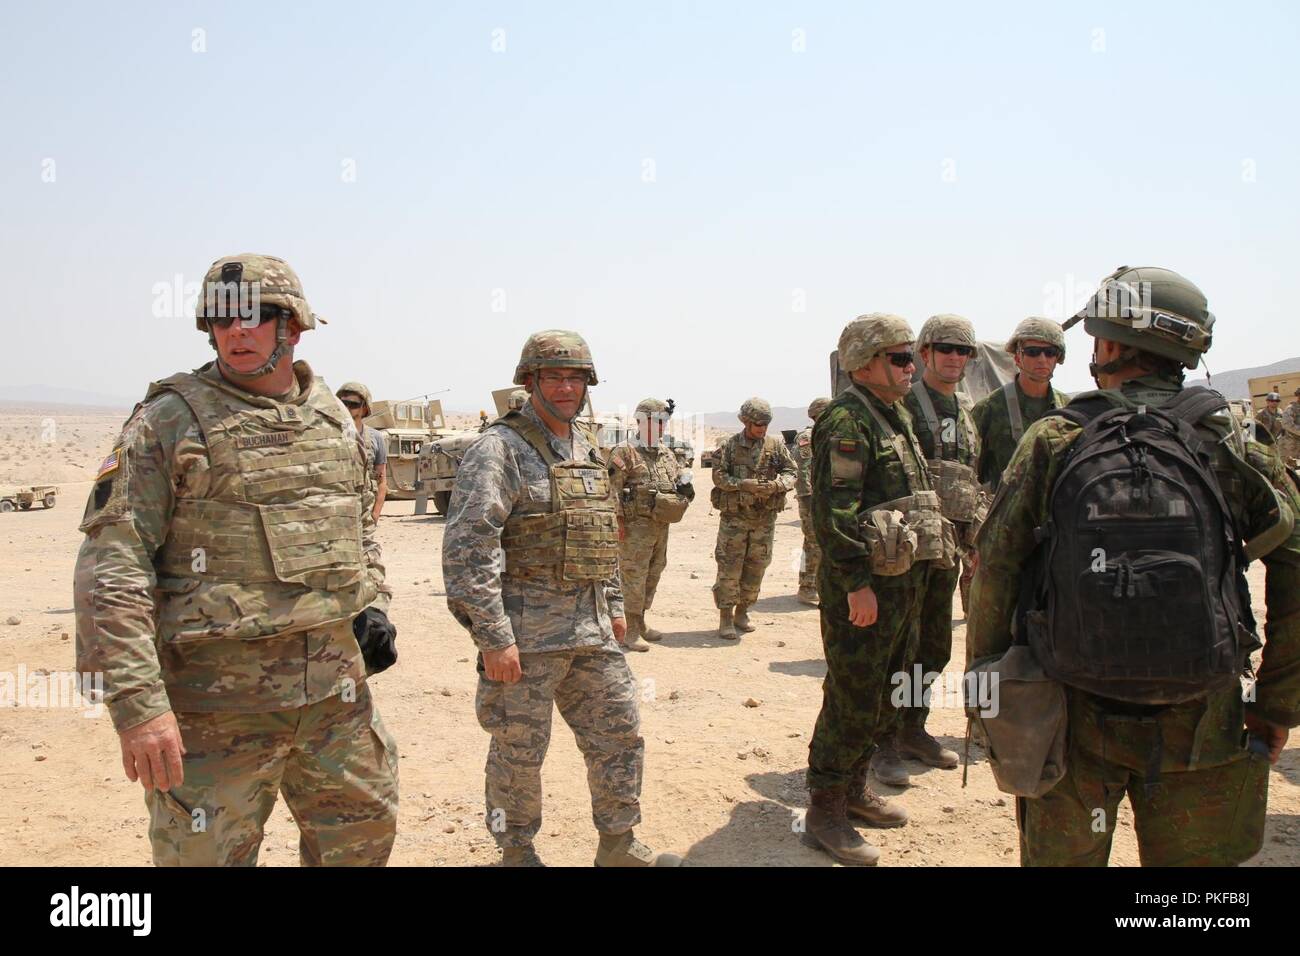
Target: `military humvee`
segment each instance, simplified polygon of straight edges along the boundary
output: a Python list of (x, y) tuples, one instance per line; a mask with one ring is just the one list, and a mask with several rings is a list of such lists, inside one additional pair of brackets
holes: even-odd
[(383, 432), (388, 457), (386, 475), (388, 498), (396, 500), (407, 500), (416, 497), (417, 465), (420, 453), (425, 444), (447, 431), (440, 401), (376, 401), (371, 403), (371, 414), (362, 421), (366, 424)]
[(12, 512), (18, 509), (25, 510), (31, 509), (36, 501), (40, 501), (44, 509), (53, 508), (56, 503), (58, 490), (57, 486), (49, 485), (11, 487), (0, 490), (0, 512)]

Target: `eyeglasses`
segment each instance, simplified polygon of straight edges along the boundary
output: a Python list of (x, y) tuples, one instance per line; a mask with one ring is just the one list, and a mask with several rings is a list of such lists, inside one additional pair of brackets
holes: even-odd
[(1028, 357), (1035, 358), (1042, 356), (1054, 359), (1061, 357), (1061, 349), (1056, 346), (1026, 346), (1019, 349), (1022, 354)]
[(350, 409), (358, 409), (363, 408), (365, 404), (363, 400), (357, 399), (341, 399), (342, 403), (343, 404)]
[(248, 316), (239, 315), (229, 316), (210, 316), (205, 319), (210, 326), (224, 330), (229, 328), (233, 322), (239, 321), (241, 328), (250, 329), (255, 329), (264, 322), (277, 321), (282, 317), (287, 318), (292, 316), (292, 311), (279, 305), (261, 303), (259, 313)]
[(576, 389), (580, 389), (588, 383), (588, 376), (584, 374), (561, 375), (544, 371), (539, 375), (540, 381), (550, 386), (557, 386), (561, 385)]
[(937, 352), (943, 354), (951, 354), (955, 353), (966, 357), (970, 357), (974, 355), (976, 351), (974, 347), (950, 343), (932, 343), (932, 348)]
[(883, 353), (886, 359), (894, 366), (900, 368), (904, 368), (910, 365), (914, 364), (914, 353), (911, 351), (903, 352), (889, 352)]

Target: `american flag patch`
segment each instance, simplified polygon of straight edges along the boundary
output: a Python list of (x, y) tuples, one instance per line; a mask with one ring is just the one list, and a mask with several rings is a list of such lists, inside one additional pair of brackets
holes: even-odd
[(105, 458), (100, 467), (96, 478), (96, 482), (119, 467), (121, 446), (112, 451), (109, 456)]

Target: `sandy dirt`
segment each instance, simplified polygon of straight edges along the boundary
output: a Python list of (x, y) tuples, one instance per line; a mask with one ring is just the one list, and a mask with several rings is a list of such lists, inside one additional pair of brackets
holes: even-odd
[[(816, 611), (795, 602), (800, 531), (793, 507), (778, 522), (775, 557), (753, 615), (758, 630), (734, 644), (717, 639), (711, 593), (716, 518), (702, 495), (670, 538), (669, 562), (650, 621), (668, 634), (661, 644), (629, 661), (642, 686), (642, 720), (647, 752), (640, 837), (655, 848), (675, 850), (700, 865), (830, 865), (828, 857), (802, 846), (796, 828), (808, 801), (803, 782), (809, 736), (819, 707), (823, 664)], [(401, 750), (401, 810), (394, 865), (483, 865), (498, 857), (483, 823), (483, 765), (488, 739), (474, 718), (474, 645), (446, 610), (440, 564), (443, 519), (414, 516), (410, 501), (389, 503), (380, 526), (399, 636), (400, 663), (372, 681), (379, 707)], [(62, 494), (55, 509), (0, 514), (0, 673), (66, 672), (74, 667), (71, 573), (81, 535), (76, 531), (91, 478), (121, 425), (121, 413), (11, 406), (0, 412), (0, 483), (58, 482)], [(106, 714), (89, 720), (79, 709), (17, 706), (0, 710), (0, 864), (147, 865), (150, 861), (143, 796), (123, 775), (115, 734)], [(899, 830), (862, 832), (882, 850), (881, 865), (1015, 865), (1017, 860), (1013, 801), (997, 792), (988, 768), (975, 749), (966, 789), (960, 771), (939, 771), (912, 762), (913, 785), (904, 790), (880, 787), (908, 808), (912, 823)], [(588, 865), (595, 847), (584, 768), (572, 736), (557, 714), (544, 776), (546, 814), (537, 845), (551, 864)], [(1295, 738), (1272, 773), (1266, 842), (1254, 865), (1300, 864), (1300, 753)], [(281, 801), (268, 824), (261, 860), (266, 865), (296, 865), (296, 827)], [(948, 746), (961, 751), (965, 721), (960, 709), (936, 709), (929, 726)], [(1124, 803), (1111, 863), (1137, 864), (1131, 814)], [(954, 628), (954, 661), (964, 661), (964, 627)], [(1263, 568), (1250, 573), (1258, 604), (1263, 595)]]

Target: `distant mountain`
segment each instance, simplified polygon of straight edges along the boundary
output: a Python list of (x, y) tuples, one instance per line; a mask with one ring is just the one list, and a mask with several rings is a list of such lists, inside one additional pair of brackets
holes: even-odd
[(0, 402), (32, 404), (58, 404), (101, 407), (120, 409), (130, 409), (143, 394), (134, 398), (107, 394), (66, 387), (43, 385), (30, 385), (28, 386), (0, 386)]
[[(807, 416), (807, 408), (773, 407), (773, 420), (768, 429), (773, 432), (791, 429), (799, 430), (812, 423)], [(699, 417), (704, 425), (731, 431), (740, 431), (742, 426), (737, 417), (738, 411), (706, 413)]]
[[(1252, 378), (1276, 375), (1284, 373), (1300, 373), (1300, 356), (1263, 366), (1213, 373), (1209, 384), (1228, 399), (1250, 399), (1248, 381)], [(1196, 379), (1188, 379), (1187, 384), (1204, 385), (1208, 383), (1204, 377)]]

